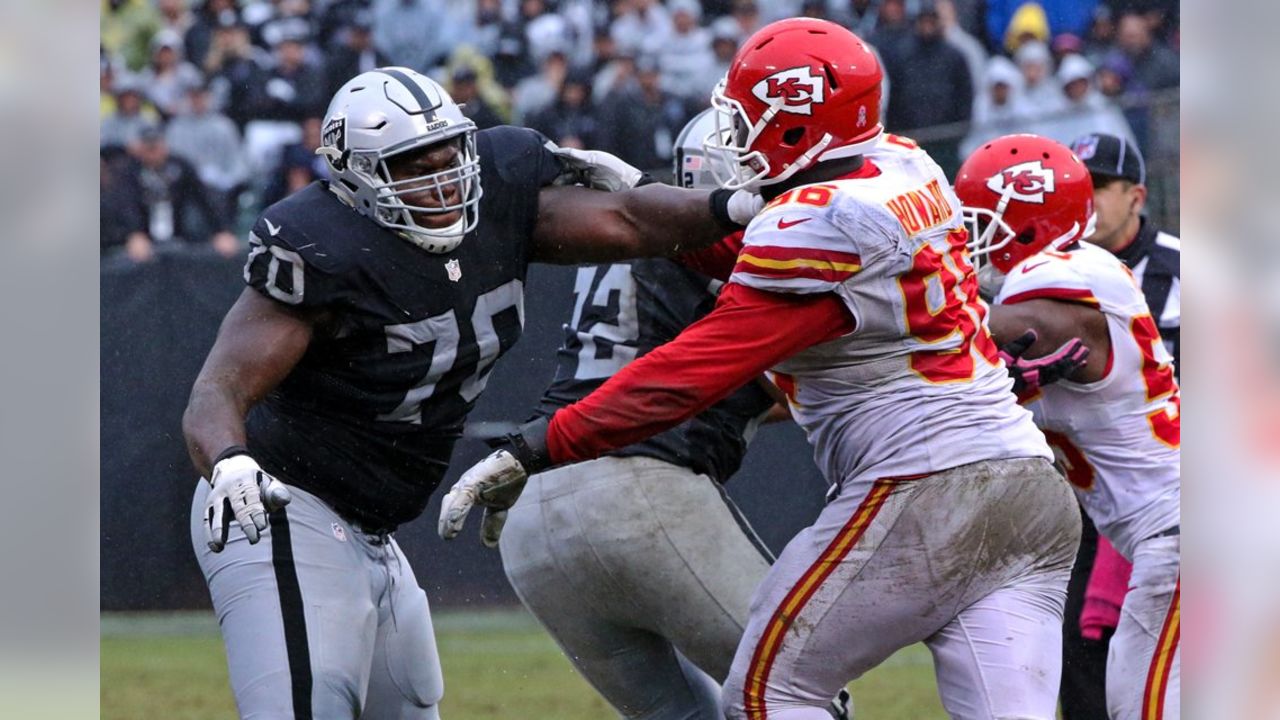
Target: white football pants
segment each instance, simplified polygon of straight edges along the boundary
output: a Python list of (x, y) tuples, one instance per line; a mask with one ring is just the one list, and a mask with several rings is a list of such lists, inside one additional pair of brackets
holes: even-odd
[(1180, 715), (1180, 535), (1146, 539), (1136, 546), (1128, 590), (1122, 606), (1120, 622), (1110, 643), (1106, 679), (1108, 714), (1112, 720), (1176, 720)]
[(847, 490), (827, 504), (815, 522), (791, 540), (753, 598), (750, 619), (723, 692), (728, 717), (755, 720), (824, 720), (828, 697), (908, 644), (923, 642), (932, 650), (941, 700), (950, 717), (965, 720), (1007, 719), (1054, 720), (1061, 667), (1061, 627), (1067, 582), (1080, 536), (1080, 517), (1070, 488), (1045, 459), (984, 461), (913, 479), (882, 479), (862, 492)]

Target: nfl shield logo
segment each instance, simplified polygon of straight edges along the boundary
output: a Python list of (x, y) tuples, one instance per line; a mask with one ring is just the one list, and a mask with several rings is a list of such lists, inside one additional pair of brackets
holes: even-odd
[(1090, 135), (1077, 141), (1074, 147), (1072, 148), (1080, 160), (1084, 161), (1093, 158), (1097, 150), (1099, 139), (1096, 135)]
[(455, 282), (459, 281), (462, 274), (459, 261), (455, 258), (448, 261), (445, 265), (446, 272), (449, 280)]

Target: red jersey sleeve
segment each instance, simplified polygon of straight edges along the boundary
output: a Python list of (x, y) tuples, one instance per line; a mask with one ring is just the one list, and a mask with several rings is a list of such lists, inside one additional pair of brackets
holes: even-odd
[(684, 253), (673, 258), (677, 262), (710, 278), (727, 281), (733, 271), (743, 244), (744, 231), (740, 230), (726, 236), (716, 243), (699, 250)]
[(551, 460), (555, 465), (588, 460), (660, 433), (700, 413), (779, 362), (811, 346), (853, 331), (853, 319), (836, 294), (788, 295), (762, 291), (735, 284), (727, 284), (712, 312), (683, 331), (677, 338), (634, 361), (585, 398), (558, 411), (549, 422), (547, 441)]

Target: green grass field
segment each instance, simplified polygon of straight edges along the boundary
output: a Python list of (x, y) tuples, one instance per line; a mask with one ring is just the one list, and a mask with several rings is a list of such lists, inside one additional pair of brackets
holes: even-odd
[[(604, 701), (584, 682), (533, 618), (520, 609), (479, 612), (438, 612), (434, 616), (446, 687), (441, 715), (449, 720), (477, 718), (521, 718), (535, 720), (592, 720), (616, 717)], [(102, 617), (101, 660), (101, 717), (105, 720), (195, 720), (235, 718), (235, 709), (227, 682), (225, 659), (215, 620), (207, 613), (158, 614), (109, 614)], [(907, 648), (851, 686), (858, 717), (880, 720), (926, 720), (945, 717), (935, 693), (929, 652), (921, 645)]]

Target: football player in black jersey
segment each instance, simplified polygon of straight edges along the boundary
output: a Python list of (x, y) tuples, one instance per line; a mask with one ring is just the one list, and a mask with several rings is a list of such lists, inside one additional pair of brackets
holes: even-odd
[(445, 471), (452, 447), (497, 358), (515, 344), (523, 324), (523, 284), (529, 262), (599, 262), (676, 253), (712, 243), (748, 220), (759, 205), (748, 195), (700, 192), (655, 185), (615, 193), (552, 184), (566, 173), (607, 190), (634, 185), (640, 174), (609, 155), (557, 149), (533, 131), (503, 126), (479, 132), (438, 84), (406, 68), (384, 68), (359, 75), (336, 92), (325, 117), (321, 148), (332, 175), (266, 209), (253, 228), (245, 276), (248, 287), (228, 313), (192, 391), (183, 426), (194, 466), (211, 482), (198, 482), (191, 513), (192, 540), (223, 631), (233, 689), (241, 716), (258, 718), (436, 718), (443, 687), (426, 598), (390, 532), (420, 514)]

